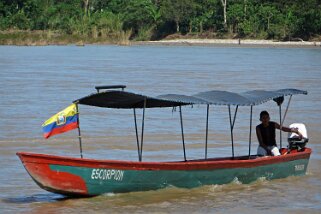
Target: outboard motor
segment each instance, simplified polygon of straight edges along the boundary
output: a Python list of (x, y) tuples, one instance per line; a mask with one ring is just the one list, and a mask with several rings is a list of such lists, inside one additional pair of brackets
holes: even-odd
[(288, 138), (288, 144), (289, 142), (288, 149), (291, 150), (296, 149), (299, 151), (303, 149), (308, 141), (308, 137), (306, 128), (304, 124), (300, 123), (294, 123), (290, 125), (289, 128), (297, 128), (300, 133), (301, 133), (303, 137), (301, 138), (295, 133), (289, 133)]

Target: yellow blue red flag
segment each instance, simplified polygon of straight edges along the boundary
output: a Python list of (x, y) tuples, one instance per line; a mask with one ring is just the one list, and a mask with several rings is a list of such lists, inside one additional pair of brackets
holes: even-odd
[(46, 121), (42, 124), (44, 135), (43, 133), (44, 138), (48, 138), (51, 136), (69, 131), (73, 129), (78, 128), (79, 124), (78, 121), (78, 114), (76, 104), (72, 104), (63, 110), (53, 116)]

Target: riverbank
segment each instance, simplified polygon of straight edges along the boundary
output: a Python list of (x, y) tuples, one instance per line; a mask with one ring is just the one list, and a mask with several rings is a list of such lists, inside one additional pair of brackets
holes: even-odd
[(154, 41), (134, 41), (129, 39), (130, 35), (130, 32), (120, 32), (98, 37), (92, 37), (76, 35), (68, 35), (53, 31), (0, 31), (0, 45), (32, 46), (64, 45), (75, 45), (79, 46), (90, 45), (147, 45), (188, 46), (207, 46), (230, 47), (278, 47), (311, 48), (321, 48), (321, 40), (307, 41), (279, 41), (271, 40), (249, 39), (221, 39), (209, 38), (211, 39), (203, 38), (172, 38), (170, 37), (166, 39)]
[(91, 36), (77, 35), (61, 33), (62, 32), (49, 30), (43, 31), (39, 30), (35, 31), (13, 30), (11, 31), (0, 31), (0, 45), (30, 46), (37, 46), (60, 45), (74, 45), (83, 46), (86, 44), (113, 45), (111, 44), (120, 45), (130, 45), (129, 36), (130, 38), (131, 32), (129, 31), (123, 31), (108, 33), (98, 36), (99, 35)]
[(204, 46), (222, 46), (243, 47), (284, 47), (307, 48), (321, 48), (321, 41), (284, 41), (264, 40), (244, 39), (246, 40), (238, 39), (170, 39), (172, 40), (149, 41), (139, 42), (135, 42), (135, 44), (146, 45), (166, 45), (173, 46), (171, 45)]

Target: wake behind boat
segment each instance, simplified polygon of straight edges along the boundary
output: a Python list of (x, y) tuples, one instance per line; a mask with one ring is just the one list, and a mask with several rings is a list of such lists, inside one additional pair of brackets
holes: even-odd
[[(202, 92), (191, 96), (175, 94), (169, 94), (151, 97), (124, 91), (125, 86), (98, 86), (97, 93), (75, 100), (72, 105), (52, 117), (43, 124), (45, 138), (76, 128), (79, 132), (80, 158), (23, 152), (17, 153), (27, 171), (36, 183), (42, 188), (49, 191), (70, 196), (92, 196), (111, 192), (115, 193), (154, 190), (171, 186), (186, 188), (191, 188), (203, 185), (222, 184), (229, 183), (236, 179), (243, 183), (250, 183), (261, 177), (268, 179), (284, 178), (293, 175), (305, 175), (308, 165), (311, 149), (304, 147), (308, 140), (306, 134), (304, 139), (299, 139), (291, 135), (288, 148), (282, 148), (282, 138), (280, 138), (281, 156), (259, 157), (251, 154), (252, 124), (252, 111), (254, 106), (272, 100), (278, 103), (280, 114), (280, 123), (282, 127), (292, 96), (298, 94), (307, 94), (307, 92), (295, 89), (285, 89), (274, 91), (255, 90), (242, 93), (233, 93), (225, 91), (212, 91)], [(107, 160), (83, 159), (78, 109), (79, 104), (108, 108), (133, 109), (138, 157), (138, 161)], [(178, 107), (180, 116), (183, 152), (184, 160), (172, 162), (149, 162), (143, 161), (144, 121), (146, 108), (160, 108), (163, 107)], [(196, 160), (190, 160), (186, 159), (182, 110), (182, 106), (195, 104), (207, 106), (207, 112), (204, 159)], [(232, 157), (213, 158), (207, 157), (209, 105), (226, 105), (229, 111), (232, 152)], [(236, 157), (234, 153), (234, 144), (233, 129), (239, 106), (249, 106), (251, 111), (250, 117), (249, 150), (247, 155)], [(142, 109), (143, 113), (141, 135), (138, 134), (136, 115), (136, 109)], [(281, 106), (285, 96), (291, 96), (282, 119)], [(231, 112), (231, 106), (235, 106), (234, 116)], [(305, 129), (304, 124), (299, 124), (298, 128)], [(119, 88), (123, 90), (115, 90)]]

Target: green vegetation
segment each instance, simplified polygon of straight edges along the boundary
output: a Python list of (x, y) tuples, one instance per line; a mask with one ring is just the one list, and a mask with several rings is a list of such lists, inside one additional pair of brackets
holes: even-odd
[(101, 43), (115, 43), (124, 44), (128, 43), (129, 39), (141, 41), (160, 39), (170, 36), (175, 37), (183, 36), (201, 38), (244, 38), (286, 40), (300, 39), (307, 40), (320, 37), (321, 31), (321, 0), (264, 0), (140, 0), (0, 0), (0, 44), (36, 44)]

